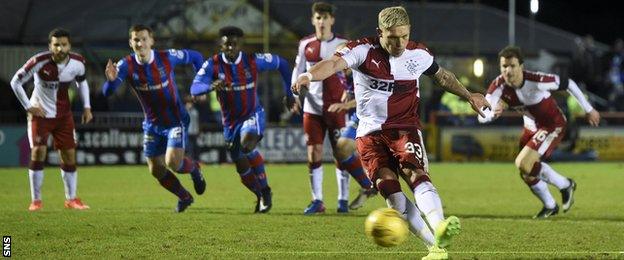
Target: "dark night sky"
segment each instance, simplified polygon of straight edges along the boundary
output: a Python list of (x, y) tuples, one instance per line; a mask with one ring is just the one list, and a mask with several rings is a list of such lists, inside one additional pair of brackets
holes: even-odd
[[(591, 34), (597, 41), (611, 45), (616, 38), (624, 38), (624, 9), (617, 6), (618, 1), (597, 0), (591, 1), (542, 0), (539, 0), (540, 6), (539, 11), (536, 17), (537, 21), (581, 35)], [(516, 14), (523, 16), (528, 17), (530, 13), (529, 4), (530, 0), (516, 0)], [(483, 4), (507, 11), (508, 9), (508, 0), (479, 0)]]

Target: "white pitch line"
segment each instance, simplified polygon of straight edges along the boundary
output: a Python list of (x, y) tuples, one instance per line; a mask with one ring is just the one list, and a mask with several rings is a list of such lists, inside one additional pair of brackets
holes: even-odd
[[(242, 251), (244, 252), (239, 251), (237, 252), (227, 252), (227, 253), (250, 254), (416, 254), (429, 253), (426, 251), (390, 251), (386, 252), (382, 251), (363, 251), (359, 252), (341, 251)], [(624, 251), (556, 251), (558, 252), (552, 251), (449, 251), (449, 254), (624, 254)]]

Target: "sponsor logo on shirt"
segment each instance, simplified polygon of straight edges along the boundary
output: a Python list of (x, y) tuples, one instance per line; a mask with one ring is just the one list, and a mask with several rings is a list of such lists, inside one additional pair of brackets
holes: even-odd
[(59, 88), (59, 84), (60, 85), (58, 81), (43, 81), (41, 85), (43, 88), (55, 90)]
[(255, 85), (254, 82), (251, 82), (251, 83), (244, 85), (229, 85), (224, 88), (224, 91), (238, 91), (250, 89), (254, 88)]
[(391, 92), (393, 92), (395, 84), (394, 82), (390, 81), (384, 81), (375, 79), (371, 79), (370, 81), (371, 83), (369, 86), (369, 88), (380, 91)]
[(137, 87), (138, 90), (143, 91), (147, 91), (156, 90), (164, 88), (166, 88), (169, 84), (168, 80), (167, 80), (163, 82), (164, 83), (154, 85), (142, 84)]

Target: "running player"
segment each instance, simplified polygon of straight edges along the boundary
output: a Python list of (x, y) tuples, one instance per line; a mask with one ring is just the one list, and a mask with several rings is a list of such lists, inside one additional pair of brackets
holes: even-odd
[(125, 79), (137, 97), (143, 109), (145, 116), (143, 123), (144, 137), (144, 151), (150, 172), (159, 182), (166, 189), (178, 197), (178, 202), (174, 212), (183, 212), (194, 200), (190, 193), (183, 187), (172, 171), (182, 174), (190, 174), (197, 194), (204, 194), (206, 183), (202, 175), (199, 163), (185, 155), (185, 148), (188, 144), (188, 127), (190, 119), (174, 79), (174, 67), (181, 64), (192, 64), (196, 71), (200, 68), (203, 58), (199, 52), (192, 50), (180, 50), (172, 49), (164, 51), (152, 49), (154, 42), (152, 29), (144, 25), (133, 25), (129, 31), (129, 45), (135, 52), (123, 58), (115, 65), (109, 59), (105, 72), (108, 81), (104, 83), (103, 92), (105, 96), (110, 96)]

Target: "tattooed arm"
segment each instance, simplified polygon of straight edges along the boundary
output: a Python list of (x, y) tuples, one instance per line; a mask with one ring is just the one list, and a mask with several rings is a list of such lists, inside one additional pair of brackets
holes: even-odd
[(457, 79), (455, 75), (451, 72), (447, 70), (440, 66), (438, 70), (432, 77), (435, 81), (440, 87), (449, 92), (461, 97), (469, 102), (474, 110), (482, 116), (485, 117), (483, 111), (486, 107), (491, 109), (490, 105), (485, 99), (483, 95), (479, 93), (472, 93), (467, 90)]

